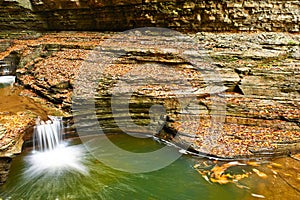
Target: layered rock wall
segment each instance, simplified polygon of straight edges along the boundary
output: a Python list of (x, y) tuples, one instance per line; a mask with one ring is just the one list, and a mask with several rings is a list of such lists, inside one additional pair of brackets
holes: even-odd
[(144, 0), (112, 0), (108, 1), (100, 0), (13, 0), (5, 0), (0, 3), (1, 17), (0, 25), (2, 29), (67, 30), (98, 30), (102, 31), (106, 30), (115, 31), (125, 30), (138, 27), (152, 26), (167, 27), (183, 31), (255, 31), (259, 30), (264, 31), (280, 31), (299, 32), (300, 10), (300, 2), (292, 0), (265, 0), (261, 1), (245, 0), (203, 0), (199, 1), (167, 0), (158, 0), (154, 1)]
[[(136, 133), (135, 127), (128, 127), (128, 119), (139, 125), (149, 125), (150, 121), (149, 114), (152, 105), (159, 104), (165, 106), (167, 115), (164, 130), (169, 133), (160, 137), (170, 136), (171, 141), (177, 142), (186, 142), (199, 152), (210, 154), (216, 156), (230, 158), (234, 157), (269, 156), (293, 153), (299, 151), (300, 132), (299, 127), (300, 112), (299, 97), (299, 35), (286, 33), (253, 33), (249, 34), (239, 33), (232, 34), (200, 32), (191, 36), (202, 47), (201, 54), (207, 56), (212, 69), (221, 77), (215, 83), (222, 81), (223, 87), (215, 91), (226, 101), (226, 113), (220, 137), (215, 143), (214, 149), (209, 150), (205, 149), (205, 137), (209, 135), (212, 121), (210, 117), (216, 115), (214, 106), (218, 106), (218, 102), (212, 102), (212, 95), (207, 95), (205, 91), (206, 86), (201, 78), (202, 70), (198, 78), (199, 69), (194, 66), (203, 67), (208, 65), (193, 65), (189, 62), (183, 60), (175, 53), (169, 53), (171, 39), (176, 39), (182, 50), (184, 46), (191, 47), (197, 43), (182, 42), (179, 37), (170, 37), (160, 36), (155, 33), (151, 34), (143, 39), (139, 38), (142, 33), (136, 30), (127, 37), (116, 33), (75, 32), (53, 33), (44, 34), (33, 39), (15, 39), (13, 45), (0, 55), (4, 56), (16, 51), (20, 57), (19, 67), (17, 71), (18, 79), (21, 84), (65, 110), (70, 111), (75, 99), (71, 100), (74, 88), (79, 88), (73, 83), (81, 70), (85, 60), (89, 61), (88, 57), (96, 47), (104, 49), (103, 54), (107, 57), (101, 57), (101, 63), (107, 63), (111, 62), (107, 55), (113, 56), (117, 51), (123, 53), (118, 61), (104, 72), (104, 77), (100, 80), (97, 91), (96, 102), (86, 102), (82, 115), (81, 124), (89, 131), (92, 127), (101, 125), (105, 133), (113, 133), (120, 132), (120, 125)], [(176, 92), (179, 99), (184, 99), (187, 91), (199, 99), (199, 105), (189, 104), (182, 111), (178, 106), (178, 102), (174, 96), (168, 94), (167, 87), (163, 87), (150, 83), (133, 94), (130, 100), (129, 113), (124, 105), (125, 100), (117, 103), (118, 115), (112, 115), (110, 99), (113, 89), (118, 81), (126, 81), (124, 77), (131, 69), (143, 69), (138, 71), (143, 73), (157, 75), (152, 78), (139, 79), (144, 75), (140, 76), (133, 75), (133, 81), (126, 83), (134, 88), (143, 80), (156, 80), (160, 83), (165, 81), (179, 85), (180, 81), (167, 73), (171, 69), (186, 77), (189, 83), (193, 86), (193, 90), (184, 90)], [(96, 106), (97, 122), (93, 124), (85, 106)], [(186, 111), (191, 111), (191, 115), (201, 116), (199, 120), (188, 116), (180, 121), (180, 116), (185, 116)], [(97, 74), (91, 65), (88, 71), (92, 76)], [(155, 64), (164, 65), (163, 69), (155, 71)], [(203, 58), (196, 53), (191, 60), (200, 60)], [(165, 119), (161, 118), (155, 121), (160, 126)], [(161, 46), (154, 45), (150, 41), (160, 42)], [(177, 134), (179, 140), (173, 140), (172, 135)], [(141, 44), (150, 45), (148, 49)], [(118, 119), (118, 125), (114, 122)]]
[(47, 27), (45, 20), (42, 19), (40, 15), (32, 11), (31, 7), (31, 3), (28, 0), (26, 4), (25, 1), (21, 0), (1, 0), (0, 3), (0, 25), (1, 31), (10, 30), (31, 30), (29, 29), (38, 30), (43, 30)]

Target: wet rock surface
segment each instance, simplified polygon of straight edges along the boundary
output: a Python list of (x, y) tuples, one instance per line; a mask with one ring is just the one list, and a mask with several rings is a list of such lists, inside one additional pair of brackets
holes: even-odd
[(15, 86), (8, 86), (4, 88), (0, 88), (0, 184), (4, 183), (7, 179), (10, 167), (11, 162), (14, 157), (22, 152), (25, 143), (32, 140), (33, 127), (35, 124), (36, 118), (39, 116), (46, 120), (48, 115), (62, 115), (63, 113), (57, 109), (56, 109), (48, 102), (40, 98), (32, 92), (21, 87)]
[(1, 157), (0, 160), (0, 185), (4, 183), (7, 179), (8, 177), (9, 171), (11, 164), (12, 159), (8, 157)]
[[(20, 105), (19, 99), (15, 99), (11, 101), (14, 98), (11, 98), (12, 90), (8, 85), (9, 88), (0, 88), (0, 133), (0, 185), (4, 183), (8, 176), (11, 163), (12, 159), (16, 154), (20, 154), (22, 150), (24, 141), (24, 135), (29, 134), (30, 127), (34, 125), (36, 115), (29, 111), (24, 111), (26, 110), (21, 111), (23, 107), (22, 105), (18, 108), (14, 107)], [(19, 102), (16, 104), (14, 103)]]
[[(83, 109), (96, 104), (96, 117), (105, 133), (120, 132), (120, 128), (127, 131), (140, 132), (136, 125), (148, 125), (148, 134), (153, 134), (163, 127), (163, 131), (158, 136), (184, 146), (191, 145), (191, 150), (206, 155), (228, 159), (235, 158), (246, 158), (266, 156), (285, 155), (299, 151), (299, 122), (300, 116), (299, 101), (299, 35), (282, 33), (254, 33), (250, 34), (218, 33), (200, 33), (188, 36), (163, 36), (152, 33), (142, 37), (141, 32), (138, 31), (125, 35), (114, 33), (109, 34), (99, 33), (51, 33), (39, 35), (34, 39), (23, 37), (16, 39), (1, 54), (1, 60), (13, 52), (17, 52), (20, 57), (18, 76), (20, 83), (46, 99), (56, 104), (60, 108), (70, 112), (72, 103), (71, 96), (78, 76), (90, 71), (89, 81), (96, 79), (100, 81), (93, 92), (93, 85), (84, 85), (93, 82), (82, 81), (83, 94), (97, 96), (89, 101), (84, 100)], [(155, 123), (150, 124), (149, 110), (155, 103), (165, 106), (166, 115), (159, 108), (153, 118)], [(93, 117), (82, 109), (80, 114), (85, 117), (81, 121), (87, 128), (99, 125), (89, 123)], [(120, 94), (116, 102), (118, 111), (112, 114), (111, 105), (111, 94)], [(121, 93), (113, 93), (120, 83), (129, 85), (128, 90), (124, 87)], [(202, 76), (211, 70), (219, 76), (212, 76), (209, 81)], [(129, 113), (125, 106), (128, 100), (127, 95), (134, 88), (133, 96), (129, 99)], [(183, 57), (178, 51), (178, 41), (185, 53)], [(95, 47), (100, 54), (93, 58)], [(195, 43), (199, 48), (197, 53), (193, 52)], [(101, 71), (100, 80), (98, 75), (93, 76), (97, 70)], [(191, 98), (196, 98), (199, 103), (190, 102)], [(177, 76), (167, 76), (173, 71)], [(133, 119), (133, 123), (128, 124), (128, 119)], [(217, 134), (213, 133), (211, 127), (215, 130)], [(83, 67), (89, 62), (89, 67)], [(197, 64), (193, 60), (200, 60)], [(161, 83), (167, 84), (165, 88)]]
[(62, 115), (62, 113), (53, 107), (48, 103), (44, 100), (40, 98), (35, 94), (18, 86), (12, 87), (9, 86), (4, 88), (0, 88), (0, 157), (12, 157), (17, 154), (21, 153), (24, 140), (30, 140), (33, 131), (32, 127), (35, 125), (35, 121), (38, 116), (46, 120), (48, 115)]

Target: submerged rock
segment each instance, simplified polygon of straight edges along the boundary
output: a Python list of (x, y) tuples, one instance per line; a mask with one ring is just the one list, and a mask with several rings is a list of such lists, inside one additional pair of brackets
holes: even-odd
[(8, 157), (0, 157), (0, 185), (4, 183), (7, 179), (9, 174), (9, 170), (11, 165), (12, 158)]

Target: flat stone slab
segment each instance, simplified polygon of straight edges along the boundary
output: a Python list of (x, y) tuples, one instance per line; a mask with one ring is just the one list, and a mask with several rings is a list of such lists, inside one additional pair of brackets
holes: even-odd
[[(185, 77), (192, 89), (177, 91), (182, 100), (188, 96), (195, 97), (199, 100), (199, 105), (190, 104), (181, 109), (176, 98), (167, 88), (150, 83), (142, 86), (132, 97), (130, 115), (138, 125), (146, 125), (150, 122), (149, 111), (152, 104), (160, 104), (165, 106), (167, 113), (162, 119), (166, 119), (165, 129), (169, 132), (160, 136), (179, 144), (184, 143), (190, 145), (193, 150), (201, 155), (207, 155), (222, 158), (245, 158), (267, 156), (285, 155), (299, 150), (299, 138), (300, 100), (299, 91), (300, 63), (294, 55), (294, 50), (290, 55), (291, 45), (295, 50), (299, 45), (300, 38), (299, 34), (278, 33), (232, 33), (199, 33), (192, 36), (200, 47), (201, 57), (195, 56), (192, 50), (186, 51), (186, 55), (190, 58), (199, 59), (205, 55), (210, 58), (209, 64), (222, 78), (210, 77), (211, 83), (218, 84), (212, 95), (208, 91), (207, 82), (201, 76), (205, 71), (205, 66), (198, 71), (193, 63), (181, 58), (169, 43), (181, 41), (181, 48), (191, 47), (193, 43), (182, 40), (182, 37), (173, 38), (151, 34), (141, 37), (142, 33), (138, 31), (125, 36), (115, 33), (106, 34), (102, 33), (78, 33), (74, 32), (64, 33), (46, 33), (34, 39), (15, 40), (11, 46), (1, 53), (2, 59), (14, 51), (20, 55), (19, 79), (21, 83), (46, 99), (68, 112), (71, 110), (74, 82), (84, 63), (96, 47), (105, 54), (97, 58), (100, 64), (104, 62), (109, 63), (110, 55), (122, 54), (114, 63), (103, 71), (103, 76), (99, 83), (96, 96), (97, 115), (99, 122), (108, 133), (112, 131), (117, 132), (118, 126), (113, 122), (114, 117), (121, 120), (121, 124), (126, 126), (126, 114), (121, 110), (117, 116), (113, 116), (110, 110), (110, 96), (118, 81), (125, 81), (126, 74), (135, 69), (144, 69), (152, 79), (161, 82), (165, 79), (178, 85), (179, 79), (167, 76), (167, 70), (155, 71), (149, 71), (151, 65), (159, 63), (169, 69), (175, 70), (179, 76)], [(138, 84), (143, 78), (132, 73), (131, 86), (138, 88)], [(220, 118), (216, 121), (210, 119), (218, 114), (217, 109), (225, 106)], [(96, 72), (96, 62), (92, 61), (89, 70)], [(219, 102), (210, 100), (215, 95), (223, 98)], [(211, 126), (216, 132), (216, 137), (212, 137)], [(281, 38), (274, 43), (273, 38)], [(173, 136), (179, 131), (177, 138)]]

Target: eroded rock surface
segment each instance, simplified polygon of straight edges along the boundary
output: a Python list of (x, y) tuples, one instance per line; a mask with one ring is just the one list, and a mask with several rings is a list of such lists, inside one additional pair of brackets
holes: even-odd
[(33, 127), (35, 124), (36, 118), (39, 116), (44, 119), (46, 119), (48, 115), (62, 115), (62, 112), (58, 110), (53, 107), (46, 101), (40, 98), (34, 93), (19, 87), (15, 86), (8, 86), (4, 88), (0, 88), (0, 184), (4, 183), (8, 175), (11, 162), (14, 157), (22, 152), (25, 142), (32, 140)]
[(31, 113), (27, 112), (19, 112), (21, 113), (13, 114), (6, 114), (4, 117), (2, 113), (1, 115), (0, 122), (1, 123), (0, 130), (0, 140), (1, 144), (0, 151), (0, 157), (12, 157), (13, 155), (21, 153), (22, 147), (24, 141), (23, 138), (25, 134), (27, 129), (34, 125), (35, 120), (36, 116)]
[[(149, 110), (153, 104), (165, 105), (167, 115), (155, 115), (155, 123), (149, 125), (155, 127), (164, 127), (160, 137), (171, 140), (181, 145), (191, 145), (192, 149), (205, 155), (226, 158), (233, 158), (280, 155), (293, 153), (298, 151), (300, 138), (299, 125), (300, 114), (299, 110), (299, 35), (280, 33), (269, 33), (235, 34), (221, 33), (217, 34), (209, 33), (200, 33), (188, 36), (164, 36), (149, 32), (147, 36), (142, 36), (141, 32), (136, 31), (128, 35), (96, 33), (54, 33), (44, 34), (33, 39), (24, 37), (15, 40), (6, 50), (1, 53), (2, 59), (12, 52), (17, 52), (20, 56), (20, 60), (18, 72), (20, 82), (27, 87), (70, 113), (72, 103), (71, 97), (75, 84), (75, 78), (85, 69), (92, 74), (91, 79), (100, 77), (95, 72), (102, 69), (96, 96), (97, 118), (106, 133), (120, 132), (120, 128), (115, 123), (117, 118), (118, 125), (133, 132), (139, 132), (134, 124), (128, 124), (128, 119), (132, 119), (137, 125), (147, 125), (150, 121)], [(126, 98), (117, 103), (121, 110), (112, 115), (110, 103), (111, 95), (120, 82), (129, 84), (130, 88), (136, 89), (130, 101), (129, 109), (131, 118), (128, 118), (128, 111), (124, 108)], [(140, 69), (149, 79), (160, 82), (174, 83), (183, 87), (175, 95), (171, 95), (170, 88), (151, 82), (139, 85), (144, 78), (138, 75)], [(197, 104), (179, 104), (190, 96), (199, 100)], [(179, 46), (186, 52), (186, 56), (181, 56), (175, 50), (179, 48), (169, 44), (181, 42)], [(86, 128), (92, 127), (98, 124), (90, 124), (89, 115), (81, 119)], [(219, 76), (212, 76), (210, 81), (203, 76), (208, 68)], [(91, 55), (96, 53), (92, 50), (97, 47), (101, 55), (92, 59)], [(211, 127), (216, 127), (217, 132), (216, 137), (212, 138)], [(219, 113), (218, 109), (223, 109), (225, 104), (226, 116), (224, 110), (220, 118), (216, 117)], [(96, 64), (97, 58), (100, 64), (114, 62), (101, 68)], [(168, 70), (179, 74), (174, 77), (168, 76)], [(193, 52), (194, 44), (199, 45), (198, 53)], [(200, 60), (199, 65), (193, 63), (193, 55), (195, 60)], [(90, 68), (82, 67), (90, 61)], [(151, 72), (151, 67), (159, 70)], [(89, 106), (93, 101), (84, 103)], [(86, 91), (91, 91), (87, 84)], [(215, 87), (211, 89), (210, 82)], [(166, 68), (154, 68), (158, 66)]]
[(0, 185), (5, 182), (8, 176), (11, 162), (14, 155), (21, 153), (24, 141), (23, 138), (26, 132), (33, 124), (35, 120), (32, 113), (26, 112), (21, 112), (14, 114), (8, 113), (4, 113), (0, 112)]

